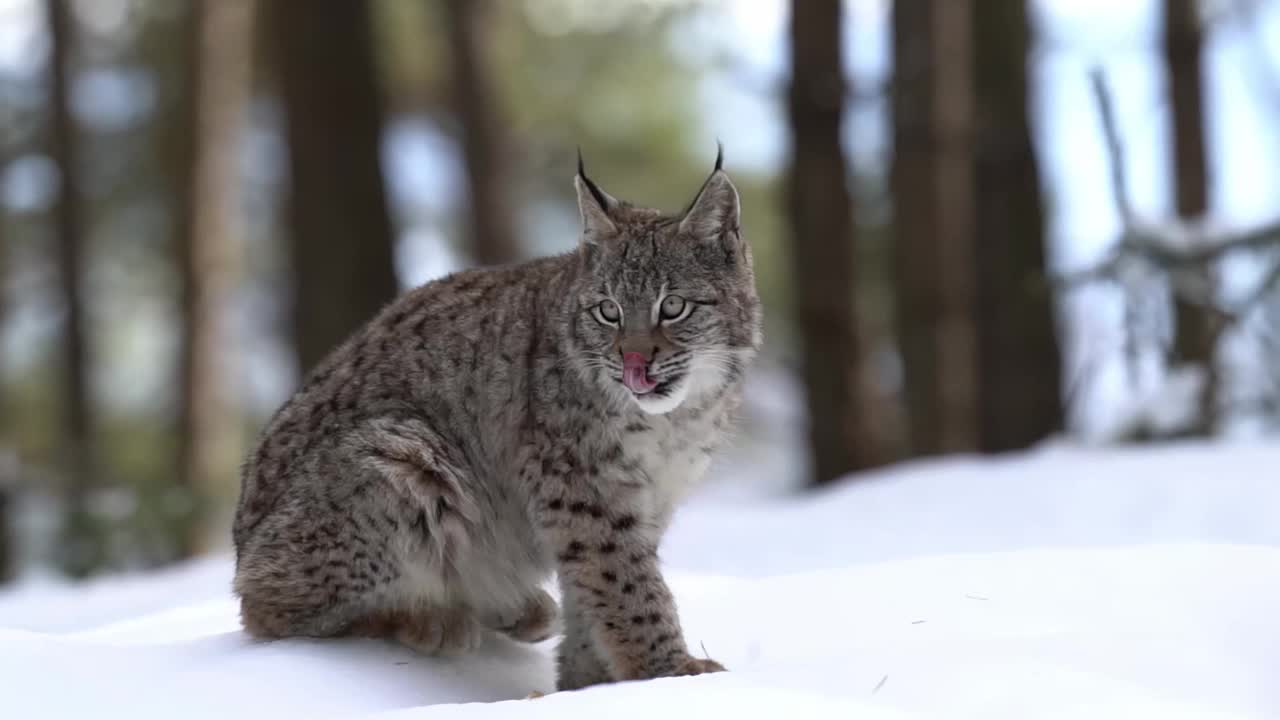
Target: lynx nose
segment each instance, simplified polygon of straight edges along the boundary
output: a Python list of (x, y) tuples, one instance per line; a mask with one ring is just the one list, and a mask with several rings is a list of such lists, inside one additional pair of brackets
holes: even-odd
[(619, 348), (624, 360), (624, 362), (635, 357), (642, 359), (646, 363), (652, 362), (659, 349), (650, 338), (627, 338), (620, 343)]

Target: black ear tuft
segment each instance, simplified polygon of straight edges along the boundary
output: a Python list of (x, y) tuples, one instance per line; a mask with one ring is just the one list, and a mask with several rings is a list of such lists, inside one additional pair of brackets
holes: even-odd
[(617, 206), (618, 202), (602, 190), (586, 176), (581, 149), (579, 146), (577, 173), (574, 182), (580, 212), (583, 223), (582, 243), (589, 245), (595, 244), (615, 234), (616, 226), (610, 216), (611, 210)]
[(715, 162), (714, 171), (718, 171), (722, 170), (723, 160), (723, 144), (717, 139), (717, 154)]
[(722, 147), (717, 156), (716, 167), (706, 180), (693, 201), (684, 213), (679, 226), (682, 231), (689, 232), (698, 237), (711, 238), (718, 238), (726, 231), (737, 232), (740, 218), (739, 195), (732, 182), (722, 168)]
[(578, 177), (582, 180), (586, 187), (601, 209), (607, 212), (612, 206), (611, 198), (606, 194), (591, 180), (585, 175), (584, 162), (580, 146), (578, 146), (577, 157), (578, 162), (577, 173)]

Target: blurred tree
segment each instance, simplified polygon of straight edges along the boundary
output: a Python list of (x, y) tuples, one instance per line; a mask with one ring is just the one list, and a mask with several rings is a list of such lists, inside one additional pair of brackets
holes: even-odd
[(511, 167), (514, 161), (507, 149), (506, 126), (492, 79), (492, 50), (495, 27), (491, 0), (444, 0), (451, 54), (453, 106), (459, 127), (468, 180), (471, 249), (475, 261), (482, 266), (514, 262), (520, 254), (512, 212), (510, 185), (515, 173)]
[(264, 4), (267, 42), (273, 52), (283, 101), (290, 170), (289, 229), (295, 280), (294, 304), (295, 336), (299, 366), (304, 373), (396, 295), (398, 287), (393, 264), (394, 229), (389, 214), (380, 158), (382, 110), (378, 76), (374, 61), (369, 4), (361, 2), (313, 2), (309, 0), (272, 0)]
[[(672, 5), (649, 13), (653, 6), (636, 0), (618, 0), (610, 5), (613, 22), (565, 24), (564, 3), (527, 0), (520, 2), (495, 3), (497, 84), (510, 120), (512, 147), (522, 176), (521, 199), (529, 204), (550, 200), (561, 206), (575, 228), (578, 221), (572, 182), (576, 148), (581, 146), (593, 176), (618, 197), (675, 211), (684, 206), (704, 180), (716, 151), (704, 128), (698, 105), (698, 68), (677, 47), (676, 32), (692, 8)], [(571, 234), (561, 240), (570, 248), (577, 240)], [(731, 162), (734, 149), (725, 149)]]
[(807, 396), (814, 483), (828, 483), (849, 472), (875, 465), (880, 446), (871, 418), (866, 416), (862, 380), (864, 373), (854, 301), (854, 223), (846, 163), (840, 136), (846, 90), (841, 62), (842, 16), (839, 0), (792, 0), (790, 26), (792, 73), (788, 101), (792, 148), (788, 193), (797, 319), (802, 345), (802, 374)]
[(209, 534), (203, 522), (208, 497), (214, 493), (227, 468), (226, 457), (239, 454), (235, 447), (239, 424), (223, 364), (236, 353), (228, 352), (225, 316), (237, 262), (236, 151), (250, 84), (252, 0), (197, 0), (188, 7), (186, 46), (188, 55), (183, 149), (178, 155), (177, 175), (184, 178), (185, 196), (181, 210), (180, 267), (182, 286), (181, 411), (178, 443), (181, 482), (190, 499), (194, 514), (181, 542), (181, 555), (188, 556), (204, 551)]
[[(0, 488), (0, 585), (12, 579), (15, 569), (15, 557), (14, 538), (11, 531), (11, 523), (9, 518), (11, 498), (11, 489), (6, 486)], [(8, 479), (0, 479), (0, 483), (6, 482)]]
[(979, 447), (987, 453), (1024, 448), (1060, 429), (1063, 425), (1062, 370), (1052, 297), (1046, 277), (1046, 241), (1038, 166), (1028, 121), (1028, 62), (1031, 31), (1027, 13), (1027, 0), (972, 3), (976, 123), (975, 206), (977, 249), (977, 306), (980, 418)]
[(76, 49), (74, 21), (67, 0), (46, 0), (45, 8), (51, 41), (50, 64), (50, 101), (52, 156), (59, 172), (59, 189), (56, 209), (57, 259), (59, 284), (65, 312), (63, 335), (63, 439), (66, 489), (63, 536), (59, 561), (64, 570), (74, 576), (83, 576), (101, 564), (103, 550), (95, 538), (94, 522), (89, 508), (89, 497), (93, 483), (93, 424), (89, 383), (90, 360), (85, 316), (84, 271), (84, 218), (77, 128), (71, 109), (72, 64)]
[(911, 455), (971, 451), (977, 448), (977, 381), (974, 297), (975, 253), (974, 223), (972, 30), (970, 1), (899, 0), (893, 4), (894, 77), (893, 94), (894, 137), (892, 175), (894, 214), (894, 278), (896, 287), (897, 333), (904, 371), (905, 394), (909, 423), (909, 443)]
[[(1172, 164), (1177, 213), (1182, 220), (1194, 222), (1202, 219), (1207, 210), (1207, 166), (1203, 109), (1204, 103), (1202, 57), (1203, 35), (1197, 0), (1165, 0), (1163, 10), (1164, 55), (1171, 99)], [(1178, 292), (1173, 295), (1174, 331), (1171, 361), (1198, 369), (1203, 375), (1197, 418), (1190, 432), (1197, 435), (1209, 434), (1216, 423), (1218, 376), (1215, 359), (1215, 349), (1220, 331), (1207, 305), (1212, 299), (1214, 284), (1210, 266), (1197, 266), (1179, 270), (1173, 279), (1204, 298), (1204, 304), (1195, 304)]]
[[(10, 504), (15, 482), (8, 472), (11, 463), (6, 462), (5, 454), (15, 451), (10, 445), (7, 423), (0, 425), (0, 585), (11, 579), (14, 571), (14, 539), (11, 533)], [(6, 242), (6, 234), (10, 220), (4, 203), (0, 201), (0, 288), (8, 277), (9, 248)], [(0, 292), (0, 328), (4, 327), (8, 309), (3, 292)], [(0, 383), (0, 418), (4, 417), (8, 399), (3, 392), (5, 388)], [(6, 158), (0, 148), (0, 176), (6, 170)]]
[[(498, 158), (513, 215), (518, 251), (531, 254), (565, 251), (575, 245), (578, 219), (572, 182), (576, 148), (581, 147), (593, 176), (618, 197), (675, 211), (685, 206), (705, 178), (715, 153), (714, 133), (707, 129), (699, 91), (703, 65), (686, 50), (688, 29), (706, 7), (689, 4), (654, 5), (646, 0), (616, 0), (600, 7), (600, 14), (565, 13), (563, 3), (522, 0), (491, 3), (476, 51), (486, 53), (488, 77), (501, 124), (504, 156)], [(389, 0), (377, 6), (385, 40), (379, 48), (389, 62), (387, 77), (393, 82), (391, 106), (426, 117), (425, 130), (432, 135), (459, 122), (449, 100), (452, 39), (445, 1)], [(759, 280), (773, 310), (779, 309), (781, 273), (767, 260), (786, 258), (776, 230), (780, 219), (770, 177), (751, 177), (734, 163), (734, 147), (726, 147), (726, 158), (743, 198), (744, 225), (758, 253)], [(448, 224), (466, 225), (467, 208), (460, 205), (436, 216)], [(465, 257), (471, 250), (460, 243), (458, 249)]]

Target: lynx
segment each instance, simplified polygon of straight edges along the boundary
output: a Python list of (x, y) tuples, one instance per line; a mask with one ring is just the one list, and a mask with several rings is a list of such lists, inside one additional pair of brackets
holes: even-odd
[[(576, 187), (583, 230), (575, 251), (522, 264), (460, 272), (410, 291), (384, 309), (321, 363), (270, 421), (245, 465), (233, 533), (237, 556), (235, 582), (245, 630), (259, 638), (353, 635), (391, 638), (427, 654), (467, 653), (493, 631), (527, 643), (564, 633), (557, 649), (558, 688), (724, 670), (720, 663), (691, 655), (682, 635), (674, 599), (661, 574), (657, 548), (677, 504), (706, 469), (739, 403), (745, 370), (761, 343), (761, 308), (755, 288), (751, 250), (739, 231), (739, 196), (718, 155), (714, 169), (686, 211), (672, 216), (617, 200), (587, 178), (579, 156)], [(543, 585), (555, 573), (562, 611)]]

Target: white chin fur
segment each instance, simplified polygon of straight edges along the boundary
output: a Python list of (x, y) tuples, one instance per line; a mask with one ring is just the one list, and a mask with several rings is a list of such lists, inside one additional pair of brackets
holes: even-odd
[(660, 415), (668, 413), (680, 406), (687, 397), (690, 383), (688, 373), (668, 394), (661, 396), (654, 394), (637, 395), (632, 392), (632, 397), (643, 412), (652, 415)]

